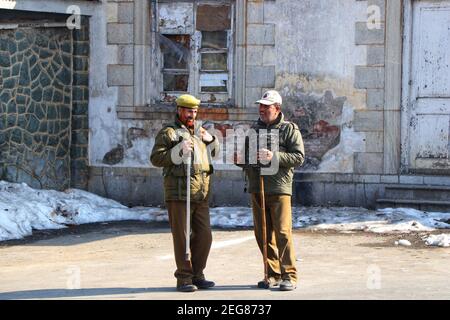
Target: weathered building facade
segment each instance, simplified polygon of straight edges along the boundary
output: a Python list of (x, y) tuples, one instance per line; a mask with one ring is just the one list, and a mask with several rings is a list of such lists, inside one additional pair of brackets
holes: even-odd
[[(203, 102), (200, 115), (206, 127), (226, 135), (226, 129), (246, 129), (258, 116), (255, 102), (267, 88), (279, 90), (284, 99), (283, 110), (287, 119), (296, 122), (302, 130), (307, 158), (305, 166), (296, 170), (294, 202), (308, 205), (336, 205), (372, 207), (377, 204), (426, 207), (430, 205), (445, 206), (450, 185), (450, 55), (450, 1), (376, 0), (194, 0), (12, 1), (0, 0), (0, 86), (0, 145), (1, 151), (0, 174), (3, 179), (26, 182), (34, 186), (64, 189), (68, 185), (86, 189), (131, 205), (157, 205), (163, 202), (161, 170), (151, 167), (149, 156), (157, 131), (174, 117), (174, 98), (184, 91), (199, 96)], [(248, 202), (241, 169), (218, 159), (211, 200), (213, 205), (244, 205)], [(69, 30), (63, 22), (71, 18), (70, 6), (76, 6), (81, 14), (80, 29)]]

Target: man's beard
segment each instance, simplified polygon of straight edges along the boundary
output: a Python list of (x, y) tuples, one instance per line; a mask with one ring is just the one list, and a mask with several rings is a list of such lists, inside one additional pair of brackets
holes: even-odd
[(194, 128), (194, 123), (195, 123), (194, 119), (190, 118), (189, 118), (185, 120), (185, 123), (184, 123), (186, 127), (190, 128)]

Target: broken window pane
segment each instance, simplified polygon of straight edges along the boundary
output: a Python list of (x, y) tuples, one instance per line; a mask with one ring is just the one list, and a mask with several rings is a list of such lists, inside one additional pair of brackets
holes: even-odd
[(156, 62), (162, 70), (158, 77), (163, 82), (159, 84), (163, 88), (161, 100), (169, 103), (175, 96), (183, 93), (198, 94), (201, 98), (213, 96), (215, 101), (222, 102), (228, 100), (228, 86), (231, 86), (232, 76), (228, 73), (229, 67), (232, 57), (228, 58), (230, 46), (233, 40), (229, 36), (233, 14), (231, 0), (210, 0), (206, 1), (188, 0), (157, 0), (156, 25), (160, 51)]
[(164, 64), (164, 68), (171, 69), (188, 69), (188, 65), (190, 58), (190, 35), (163, 35), (159, 34), (159, 39), (161, 51), (163, 54)]
[(179, 91), (186, 92), (188, 89), (188, 85), (189, 75), (187, 74), (176, 74), (164, 73), (163, 76), (163, 90), (166, 91)]
[(227, 53), (202, 53), (201, 56), (201, 69), (204, 70), (218, 70), (223, 71), (227, 70)]
[(200, 75), (200, 84), (201, 92), (227, 92), (228, 73), (204, 73)]
[(214, 31), (229, 30), (231, 27), (231, 14), (230, 6), (226, 5), (219, 6), (209, 5), (199, 5), (197, 8), (197, 20), (196, 29), (200, 31)]
[(164, 68), (173, 69), (187, 69), (187, 61), (186, 61), (183, 59), (181, 59), (177, 56), (172, 53), (165, 53), (164, 56)]
[(217, 31), (211, 32), (207, 31), (203, 31), (202, 34), (202, 41), (201, 48), (222, 49), (227, 48), (227, 32), (225, 31)]

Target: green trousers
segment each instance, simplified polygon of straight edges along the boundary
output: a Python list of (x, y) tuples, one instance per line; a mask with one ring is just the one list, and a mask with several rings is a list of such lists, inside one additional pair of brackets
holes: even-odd
[[(297, 283), (297, 277), (296, 260), (292, 238), (292, 219), (291, 196), (287, 195), (265, 195), (266, 221), (267, 246), (268, 266), (268, 277), (272, 277), (278, 279), (289, 280), (294, 283)], [(259, 248), (263, 253), (262, 228), (262, 214), (260, 198), (260, 194), (253, 193), (251, 197), (252, 201), (254, 228), (255, 235)]]
[(173, 240), (175, 259), (177, 268), (174, 274), (177, 279), (177, 286), (185, 284), (192, 284), (192, 280), (200, 280), (204, 279), (203, 271), (205, 268), (212, 241), (212, 236), (210, 224), (209, 206), (208, 201), (196, 202), (191, 202), (191, 212), (190, 257), (190, 261), (185, 261), (186, 231), (186, 201), (167, 201), (166, 206), (168, 210), (170, 226)]

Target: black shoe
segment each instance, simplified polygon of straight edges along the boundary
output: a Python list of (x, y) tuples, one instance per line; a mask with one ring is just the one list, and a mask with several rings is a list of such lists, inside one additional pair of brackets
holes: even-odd
[(294, 284), (289, 280), (283, 280), (280, 284), (280, 291), (291, 291), (295, 289), (296, 289), (296, 285)]
[(177, 287), (177, 291), (182, 292), (194, 292), (198, 289), (197, 286), (196, 286), (192, 284), (183, 284), (178, 286)]
[(264, 280), (258, 282), (257, 285), (258, 288), (265, 289), (274, 288), (279, 286), (281, 282), (281, 279), (277, 279), (270, 277), (267, 282)]
[(200, 289), (207, 289), (215, 286), (215, 283), (212, 281), (210, 281), (203, 279), (199, 280), (193, 280), (193, 284)]

